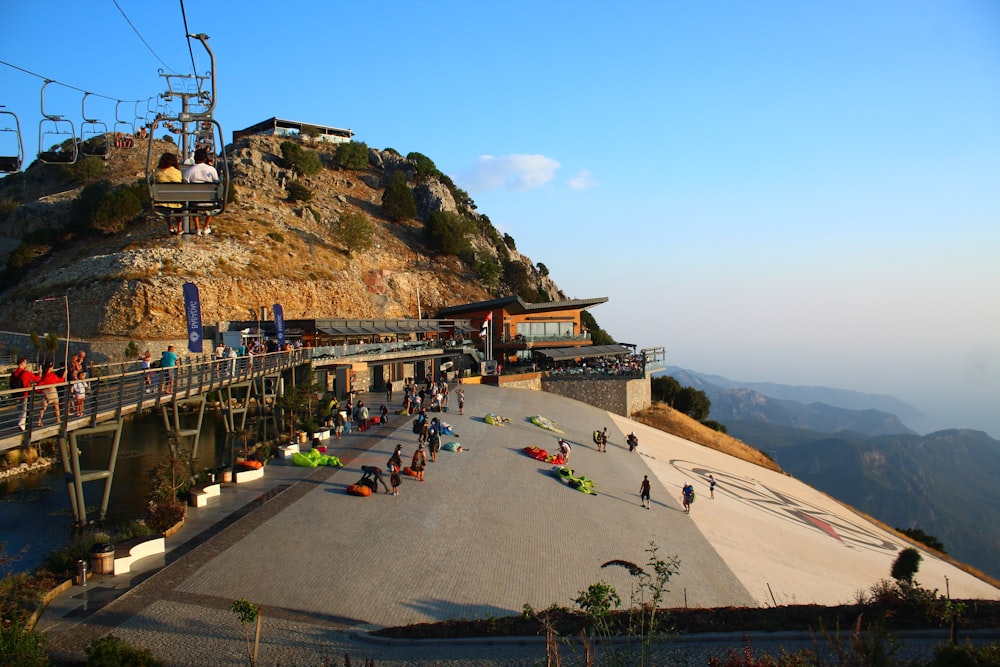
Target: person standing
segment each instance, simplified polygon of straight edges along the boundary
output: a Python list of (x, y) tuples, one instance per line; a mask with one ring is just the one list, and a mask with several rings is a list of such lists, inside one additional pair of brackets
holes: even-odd
[(395, 466), (398, 471), (402, 466), (402, 453), (401, 455), (402, 445), (397, 443), (395, 450), (388, 460), (387, 466), (391, 468), (391, 467)]
[(630, 433), (627, 439), (627, 442), (630, 452), (634, 452), (638, 446), (638, 439), (634, 433)]
[(151, 354), (148, 349), (139, 360), (141, 369), (143, 370), (144, 376), (145, 393), (151, 393), (152, 389), (152, 381), (150, 372), (151, 364)]
[(644, 478), (641, 483), (640, 488), (640, 497), (642, 506), (650, 510), (650, 494), (651, 484), (648, 479), (648, 475), (644, 475)]
[(412, 458), (410, 467), (418, 481), (424, 481), (424, 470), (426, 466), (426, 456), (423, 443), (419, 444)]
[(465, 398), (465, 394), (464, 389), (459, 389), (457, 392), (459, 398), (459, 402), (458, 406), (460, 415), (464, 415)]
[(165, 393), (169, 394), (173, 392), (174, 386), (174, 374), (178, 359), (178, 356), (174, 350), (174, 345), (169, 345), (167, 349), (161, 354), (161, 367), (164, 374), (163, 389)]
[(710, 499), (714, 499), (714, 491), (717, 483), (713, 475), (709, 473), (708, 477), (710, 490)]
[(334, 407), (334, 412), (335, 436), (337, 440), (341, 440), (343, 433), (346, 419), (345, 416), (345, 412), (341, 411)]
[(43, 425), (43, 418), (47, 408), (51, 404), (53, 407), (57, 423), (60, 419), (60, 413), (58, 393), (54, 385), (63, 382), (63, 378), (54, 372), (52, 362), (48, 361), (43, 366), (41, 377), (37, 382), (36, 387), (36, 391), (42, 394), (42, 407), (37, 422), (38, 427)]
[(86, 397), (88, 383), (85, 381), (87, 374), (83, 371), (79, 371), (72, 385), (72, 394), (75, 400), (75, 415), (81, 418), (84, 414), (84, 405)]
[(390, 468), (390, 484), (392, 488), (392, 495), (398, 496), (398, 489), (400, 485), (400, 479), (399, 468), (393, 464)]
[(691, 505), (694, 501), (695, 494), (693, 486), (690, 483), (686, 482), (682, 488), (682, 503), (684, 508), (684, 512), (689, 514), (691, 509)]
[(430, 453), (430, 458), (431, 462), (436, 462), (436, 455), (440, 448), (441, 440), (439, 432), (440, 425), (434, 425), (430, 427), (428, 438), (428, 446)]
[[(219, 183), (219, 177), (218, 172), (212, 164), (206, 148), (197, 148), (194, 155), (195, 164), (186, 170), (182, 178), (185, 183)], [(194, 215), (196, 232), (198, 236), (206, 235), (211, 233), (210, 223), (211, 215)]]
[(598, 439), (598, 451), (606, 452), (608, 436), (607, 435), (607, 428), (605, 426)]
[(391, 381), (386, 384), (386, 402), (391, 404), (393, 389), (392, 383)]
[[(30, 388), (32, 383), (37, 383), (41, 378), (27, 369), (27, 361), (25, 357), (20, 357), (17, 362), (17, 366), (11, 374), (9, 383), (11, 388)], [(26, 428), (29, 391), (23, 391), (21, 392), (16, 392), (12, 395), (21, 402), (18, 426), (23, 432)]]

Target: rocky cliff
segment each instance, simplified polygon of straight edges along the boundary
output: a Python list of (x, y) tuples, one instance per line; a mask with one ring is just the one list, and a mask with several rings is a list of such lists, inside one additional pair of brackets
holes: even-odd
[[(73, 167), (35, 163), (27, 171), (0, 180), (0, 255), (5, 267), (0, 329), (24, 332), (60, 331), (64, 321), (61, 295), (69, 295), (73, 337), (151, 340), (185, 336), (182, 285), (190, 280), (199, 286), (204, 322), (255, 318), (261, 306), (282, 303), (286, 318), (398, 318), (432, 316), (440, 307), (516, 293), (502, 268), (518, 262), (536, 292), (556, 300), (566, 295), (528, 259), (503, 244), (488, 218), (455, 201), (453, 185), (446, 179), (417, 177), (416, 163), (391, 150), (369, 149), (368, 167), (357, 170), (337, 168), (332, 145), (303, 146), (318, 153), (325, 167), (315, 176), (301, 176), (283, 159), (278, 138), (250, 136), (228, 147), (235, 200), (212, 222), (213, 234), (204, 237), (168, 235), (166, 223), (145, 211), (102, 233), (82, 223), (75, 205), (87, 185), (105, 179), (112, 188), (133, 185), (145, 176), (145, 146), (115, 152), (106, 162)], [(424, 235), (426, 218), (436, 211), (451, 211), (473, 220), (476, 231), (470, 239), (477, 265), (493, 263), (501, 278), (488, 286), (464, 257), (432, 252)], [(393, 223), (383, 216), (381, 201), (389, 175), (402, 170), (417, 204), (417, 217)], [(338, 237), (335, 224), (344, 216), (361, 212), (373, 225), (375, 242), (368, 250), (348, 249)], [(286, 186), (294, 180), (306, 186), (314, 196), (307, 202), (290, 202)], [(173, 146), (157, 142), (153, 157)], [(59, 302), (37, 300), (56, 296)]]

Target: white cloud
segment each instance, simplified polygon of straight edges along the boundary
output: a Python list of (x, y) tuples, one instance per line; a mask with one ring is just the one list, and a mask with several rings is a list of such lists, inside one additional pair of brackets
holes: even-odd
[(570, 178), (567, 183), (571, 189), (578, 190), (588, 189), (599, 184), (594, 178), (590, 170), (582, 169), (576, 175)]
[(498, 157), (486, 155), (480, 156), (476, 163), (459, 179), (470, 192), (484, 192), (503, 188), (516, 191), (524, 191), (540, 187), (552, 180), (561, 165), (557, 160), (541, 155), (514, 154)]

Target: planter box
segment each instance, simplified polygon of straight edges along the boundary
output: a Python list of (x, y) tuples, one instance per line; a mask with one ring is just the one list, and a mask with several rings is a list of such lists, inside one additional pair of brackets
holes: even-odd
[(327, 441), (330, 437), (330, 430), (322, 430), (317, 432), (313, 435), (321, 441)]
[(300, 448), (298, 444), (290, 444), (278, 447), (278, 458), (285, 459), (291, 459), (294, 453), (300, 453)]
[(159, 537), (157, 538), (137, 538), (136, 542), (131, 541), (121, 544), (116, 549), (113, 568), (113, 575), (127, 574), (135, 561), (151, 556), (165, 553), (165, 538)]
[(259, 469), (239, 470), (235, 472), (235, 480), (236, 484), (249, 482), (263, 478), (264, 474), (264, 468)]
[(203, 507), (208, 505), (210, 499), (219, 496), (221, 491), (221, 484), (209, 484), (204, 486), (191, 489), (189, 504), (193, 507)]

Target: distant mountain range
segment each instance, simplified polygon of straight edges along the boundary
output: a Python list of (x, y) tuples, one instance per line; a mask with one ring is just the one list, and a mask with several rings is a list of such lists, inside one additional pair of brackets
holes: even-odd
[[(670, 366), (660, 374), (673, 376), (680, 384), (704, 391), (711, 401), (710, 418), (725, 425), (729, 434), (771, 455), (783, 469), (795, 477), (892, 526), (904, 528), (918, 527), (942, 540), (950, 555), (1000, 579), (1000, 493), (996, 481), (1000, 476), (1000, 442), (979, 431), (954, 428), (920, 436), (905, 426), (897, 411), (909, 419), (918, 419), (920, 411), (892, 397), (821, 387), (799, 387), (769, 383), (743, 383)], [(930, 588), (943, 588), (943, 582), (921, 582)]]

